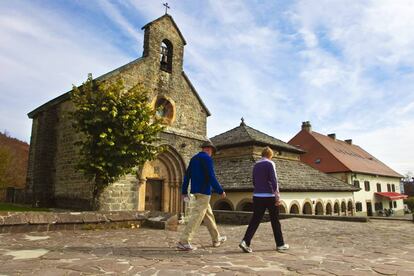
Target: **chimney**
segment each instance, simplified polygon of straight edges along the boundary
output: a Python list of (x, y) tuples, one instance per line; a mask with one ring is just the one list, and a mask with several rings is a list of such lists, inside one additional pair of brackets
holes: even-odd
[(349, 139), (345, 140), (346, 143), (350, 145), (352, 145), (352, 139)]
[(328, 137), (333, 138), (331, 139), (336, 140), (336, 134), (334, 133), (330, 134), (328, 134)]
[(301, 129), (306, 131), (308, 132), (312, 132), (312, 130), (311, 126), (310, 121), (304, 121), (306, 122), (302, 122), (302, 124)]

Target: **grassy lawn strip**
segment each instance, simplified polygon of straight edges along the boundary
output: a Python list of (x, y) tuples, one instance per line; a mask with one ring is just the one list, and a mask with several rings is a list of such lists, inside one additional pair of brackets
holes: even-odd
[(25, 205), (14, 204), (10, 203), (4, 203), (0, 202), (0, 211), (13, 211), (17, 212), (32, 211), (50, 211), (49, 209), (45, 208), (37, 208)]

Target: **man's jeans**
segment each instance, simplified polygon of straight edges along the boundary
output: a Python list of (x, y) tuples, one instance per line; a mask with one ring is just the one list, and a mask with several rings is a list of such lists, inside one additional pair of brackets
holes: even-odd
[(208, 229), (212, 239), (213, 243), (218, 241), (219, 237), (219, 234), (212, 209), (210, 205), (210, 197), (212, 196), (201, 194), (194, 194), (195, 198), (191, 204), (194, 206), (191, 211), (189, 220), (184, 230), (181, 235), (180, 242), (183, 243), (190, 243), (194, 235), (197, 231), (203, 220)]

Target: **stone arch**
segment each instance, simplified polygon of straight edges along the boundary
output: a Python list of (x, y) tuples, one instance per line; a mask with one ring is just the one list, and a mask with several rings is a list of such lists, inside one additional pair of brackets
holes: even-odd
[(342, 200), (341, 203), (341, 213), (346, 216), (347, 212), (346, 213), (347, 209), (345, 200)]
[(326, 202), (325, 210), (325, 214), (328, 215), (332, 215), (332, 210), (333, 212), (332, 207), (332, 203), (329, 199), (327, 203)]
[(162, 39), (160, 50), (160, 69), (167, 72), (171, 73), (172, 71), (173, 50), (173, 45), (168, 39), (164, 39), (163, 41)]
[(163, 124), (167, 125), (171, 125), (176, 119), (176, 104), (174, 100), (166, 95), (160, 94), (162, 95), (158, 95), (152, 99), (151, 104), (152, 107), (155, 111), (155, 116), (160, 119)]
[(311, 204), (310, 200), (305, 200), (305, 201), (302, 208), (302, 212), (303, 214), (307, 214), (312, 215), (312, 202)]
[(353, 216), (354, 214), (354, 205), (351, 199), (349, 199), (347, 206), (347, 210), (349, 215)]
[(147, 194), (149, 190), (147, 186), (153, 181), (161, 181), (162, 189), (161, 211), (175, 213), (180, 213), (184, 211), (184, 207), (181, 201), (181, 184), (182, 184), (185, 172), (185, 164), (180, 154), (170, 145), (164, 145), (165, 150), (158, 155), (155, 160), (145, 162), (138, 174), (139, 182), (139, 196), (138, 201), (139, 210), (146, 210), (145, 203), (149, 200)]
[(334, 207), (334, 214), (340, 215), (340, 209), (339, 200), (335, 200)]
[(251, 198), (245, 198), (238, 202), (236, 209), (238, 211), (249, 211), (249, 212), (253, 211), (253, 202)]
[(281, 214), (285, 214), (287, 211), (287, 206), (285, 202), (281, 200), (280, 202), (279, 209), (279, 213)]
[(233, 211), (234, 209), (233, 205), (231, 201), (227, 199), (220, 199), (214, 203), (213, 209), (216, 210), (226, 210)]
[(292, 214), (300, 214), (300, 206), (299, 202), (297, 202), (296, 200), (294, 201), (290, 204), (289, 213)]
[(324, 210), (323, 201), (320, 199), (318, 199), (315, 206), (315, 215), (324, 215)]

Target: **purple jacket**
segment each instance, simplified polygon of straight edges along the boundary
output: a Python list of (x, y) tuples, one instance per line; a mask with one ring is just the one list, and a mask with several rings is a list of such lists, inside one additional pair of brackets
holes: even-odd
[(253, 177), (254, 193), (270, 193), (275, 194), (276, 200), (279, 200), (280, 196), (279, 195), (279, 189), (277, 180), (277, 176), (274, 162), (266, 158), (263, 158), (255, 163), (253, 170)]

